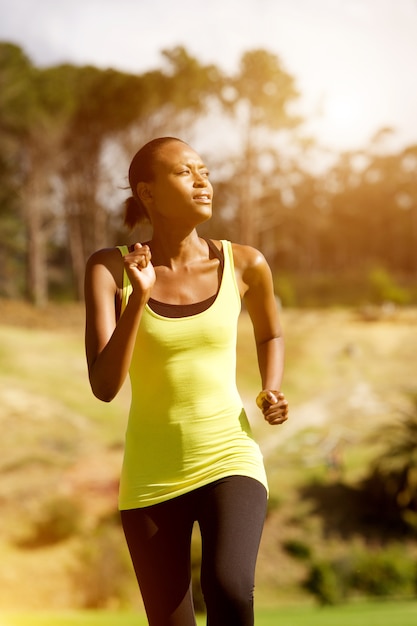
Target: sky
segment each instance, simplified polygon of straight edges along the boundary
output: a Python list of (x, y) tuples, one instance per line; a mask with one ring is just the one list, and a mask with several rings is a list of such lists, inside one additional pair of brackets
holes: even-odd
[(417, 142), (417, 0), (211, 0), (203, 3), (195, 0), (0, 0), (0, 40), (14, 42), (21, 46), (35, 65), (44, 66), (65, 62), (110, 67), (135, 73), (161, 67), (163, 63), (161, 51), (182, 45), (201, 62), (214, 63), (229, 73), (238, 72), (240, 55), (248, 50), (263, 48), (278, 56), (287, 72), (293, 75), (300, 94), (299, 110), (309, 121), (304, 128), (325, 147), (334, 150), (348, 150), (364, 147), (379, 129), (390, 126), (395, 131), (390, 140), (395, 150)]

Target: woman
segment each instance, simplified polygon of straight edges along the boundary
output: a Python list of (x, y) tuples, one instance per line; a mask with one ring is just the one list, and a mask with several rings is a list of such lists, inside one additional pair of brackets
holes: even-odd
[(235, 383), (237, 319), (243, 297), (253, 325), (263, 389), (256, 401), (269, 425), (281, 424), (287, 419), (288, 405), (280, 389), (283, 365), (283, 342), (269, 267), (261, 254), (253, 248), (224, 241), (207, 241), (199, 237), (195, 227), (211, 217), (213, 192), (207, 168), (195, 151), (179, 139), (167, 137), (150, 141), (134, 156), (128, 173), (133, 196), (126, 202), (126, 223), (131, 226), (145, 218), (152, 223), (153, 237), (148, 243), (98, 251), (89, 259), (86, 271), (86, 349), (91, 387), (96, 397), (107, 402), (115, 397), (129, 372), (132, 395), (119, 497), (122, 522), (150, 626), (195, 626), (191, 592), (190, 549), (192, 526), (197, 520), (202, 536), (201, 584), (207, 608), (208, 626), (250, 626), (254, 624), (253, 607), (254, 570), (266, 510), (267, 484), (261, 455), (252, 435)]

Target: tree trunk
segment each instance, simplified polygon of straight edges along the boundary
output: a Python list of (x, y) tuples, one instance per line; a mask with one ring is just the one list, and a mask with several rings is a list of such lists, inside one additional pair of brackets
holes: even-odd
[(45, 235), (43, 230), (44, 212), (46, 202), (45, 193), (45, 173), (36, 150), (32, 150), (29, 146), (28, 151), (28, 169), (26, 183), (24, 191), (24, 209), (26, 232), (26, 291), (29, 300), (39, 307), (44, 306), (48, 300), (48, 282), (47, 259)]
[(254, 205), (253, 183), (255, 162), (254, 164), (253, 125), (251, 108), (249, 108), (246, 132), (246, 143), (244, 153), (244, 157), (242, 181), (242, 190), (240, 212), (240, 230), (241, 242), (247, 245), (256, 246), (258, 242), (258, 234), (256, 231), (256, 225), (255, 214), (256, 208)]

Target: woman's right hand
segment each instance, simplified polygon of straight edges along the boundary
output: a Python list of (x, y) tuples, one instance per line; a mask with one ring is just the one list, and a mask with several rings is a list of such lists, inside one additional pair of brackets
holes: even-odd
[(123, 258), (124, 266), (128, 275), (134, 291), (139, 291), (139, 293), (148, 295), (148, 298), (156, 279), (155, 271), (151, 261), (151, 252), (149, 246), (138, 243), (135, 243), (132, 251), (127, 253)]
[(276, 390), (262, 390), (258, 395), (256, 399), (256, 403), (263, 413), (265, 419), (269, 424), (274, 425), (280, 424), (284, 422), (288, 419), (288, 403), (283, 393)]

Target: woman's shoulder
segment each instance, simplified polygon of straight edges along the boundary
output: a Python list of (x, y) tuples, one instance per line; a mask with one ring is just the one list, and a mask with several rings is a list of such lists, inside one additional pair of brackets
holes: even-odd
[[(111, 247), (113, 248), (103, 248), (96, 251), (91, 254), (87, 261), (87, 265), (94, 265), (98, 264), (111, 265), (121, 261), (123, 252), (120, 249), (120, 247)], [(123, 245), (121, 247), (123, 250)]]
[(252, 246), (232, 243), (233, 256), (236, 274), (240, 287), (241, 294), (247, 298), (249, 294), (253, 294), (253, 298), (264, 297), (264, 295), (273, 291), (272, 275), (270, 267), (263, 254), (257, 249)]
[(267, 265), (264, 255), (257, 249), (252, 246), (231, 242), (234, 262), (236, 269), (238, 269), (242, 272), (249, 270), (256, 270), (257, 268), (261, 269), (262, 267)]
[(107, 284), (109, 280), (118, 286), (121, 284), (123, 272), (123, 264), (122, 251), (115, 247), (111, 248), (104, 248), (96, 251), (88, 258), (86, 266), (86, 275), (94, 277), (94, 280), (103, 281)]

